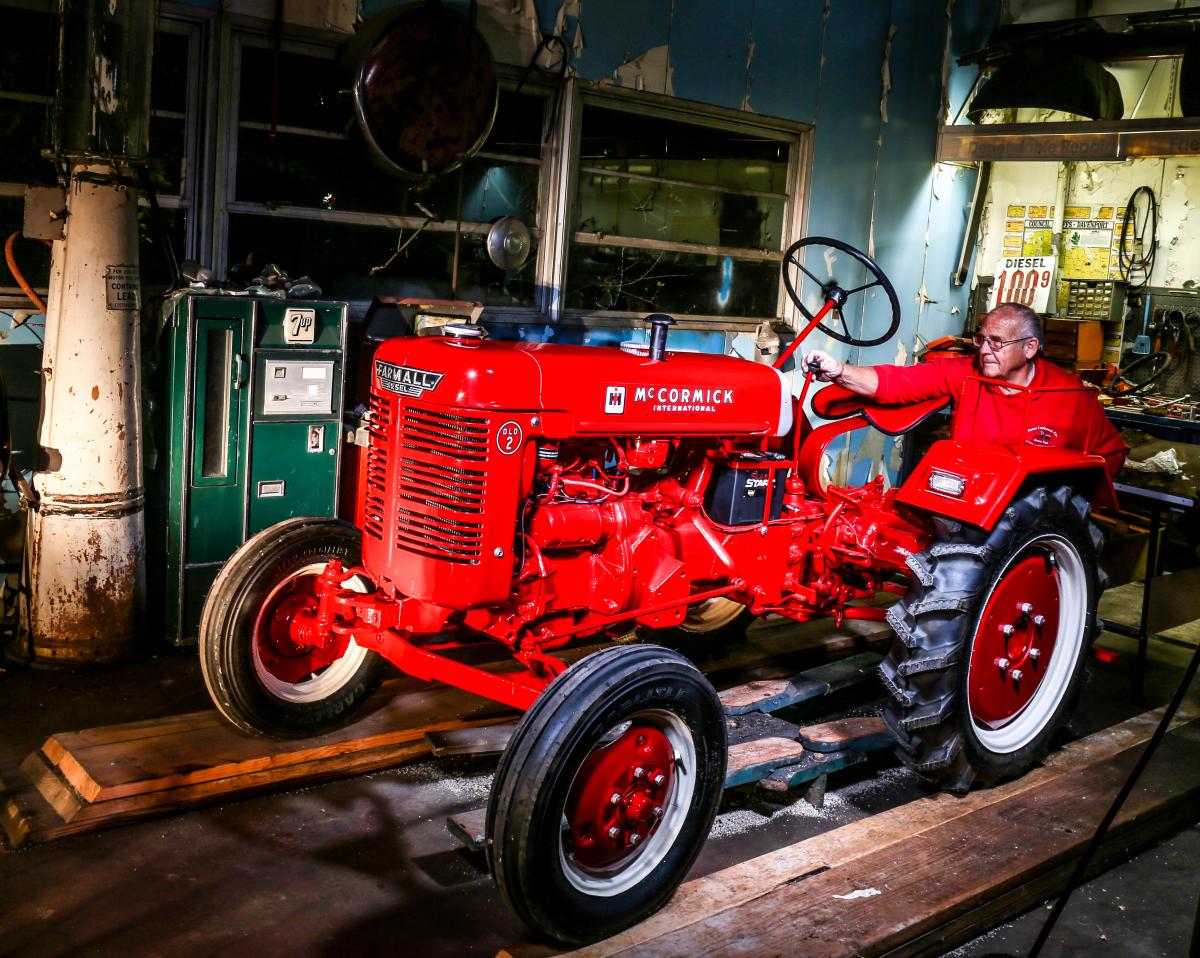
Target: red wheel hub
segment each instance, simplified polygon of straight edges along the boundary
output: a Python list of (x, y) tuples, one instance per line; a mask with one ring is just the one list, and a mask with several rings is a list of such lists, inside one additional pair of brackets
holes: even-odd
[(671, 793), (674, 777), (674, 753), (668, 738), (660, 729), (648, 724), (635, 723), (616, 740), (594, 750), (580, 767), (567, 800), (565, 812), (570, 830), (571, 851), (576, 865), (587, 870), (610, 870), (636, 855), (642, 842), (652, 834), (662, 818)]
[(972, 652), (968, 676), (968, 703), (974, 721), (993, 729), (1002, 728), (1027, 705), (1037, 690), (1049, 666), (1058, 632), (1060, 605), (1059, 574), (1053, 554), (1037, 548), (1010, 567), (993, 589), (982, 612)]
[(301, 637), (299, 624), (316, 616), (318, 600), (315, 590), (317, 574), (299, 575), (288, 581), (273, 594), (258, 617), (254, 638), (257, 655), (265, 669), (275, 678), (290, 683), (303, 681), (340, 658), (345, 652), (349, 642), (348, 636), (329, 635), (327, 645), (313, 645)]

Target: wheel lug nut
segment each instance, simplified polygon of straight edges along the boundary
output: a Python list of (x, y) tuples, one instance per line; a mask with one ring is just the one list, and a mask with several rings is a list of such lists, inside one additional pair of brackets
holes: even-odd
[(653, 813), (656, 818), (661, 817), (663, 814), (664, 810), (662, 806), (654, 806)]
[(641, 842), (641, 836), (636, 831), (629, 836), (628, 843), (630, 846), (634, 846)]
[(610, 797), (610, 804), (614, 805), (618, 804), (621, 798), (621, 793), (617, 792), (613, 792)]
[(611, 839), (615, 839), (620, 835), (620, 830), (618, 826), (613, 826), (609, 828), (607, 835)]
[(1045, 621), (1045, 617), (1041, 614), (1033, 616), (1032, 621), (1036, 627), (1040, 628), (1044, 625)]
[(1032, 604), (1028, 602), (1024, 602), (1019, 604), (1018, 608), (1022, 614), (1028, 615), (1033, 612), (1034, 608)]
[(660, 773), (655, 776), (653, 780), (653, 784), (657, 786), (661, 786), (665, 781), (665, 775), (662, 773)]
[(1023, 673), (1020, 669), (1014, 669), (1009, 673), (1013, 682), (1015, 683), (1020, 681)]
[(1034, 661), (1038, 660), (1040, 656), (1040, 649), (1034, 648), (1029, 649), (1029, 658)]
[(1009, 663), (1008, 659), (1003, 657), (995, 659), (995, 664), (1002, 670), (1007, 670)]
[(634, 779), (639, 779), (643, 777), (644, 773), (644, 769), (639, 766), (634, 769), (632, 775)]
[(1015, 628), (1012, 624), (1007, 624), (1001, 627), (1002, 633), (1007, 637), (1011, 637), (1015, 632)]

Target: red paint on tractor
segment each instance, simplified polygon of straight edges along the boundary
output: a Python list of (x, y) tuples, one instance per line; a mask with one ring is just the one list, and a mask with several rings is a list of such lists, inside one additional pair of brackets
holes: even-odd
[(1002, 728), (1026, 707), (1043, 680), (1054, 652), (1059, 622), (1059, 594), (1058, 573), (1049, 553), (1035, 549), (1007, 570), (996, 585), (981, 614), (979, 627), (972, 651), (968, 702), (972, 719), (992, 729)]

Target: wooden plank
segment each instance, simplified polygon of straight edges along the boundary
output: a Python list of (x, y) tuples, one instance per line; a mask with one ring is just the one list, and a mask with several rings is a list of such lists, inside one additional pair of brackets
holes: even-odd
[[(930, 829), (995, 804), (1003, 804), (1028, 791), (1040, 789), (1056, 779), (1139, 746), (1149, 739), (1163, 713), (1156, 709), (1071, 743), (1047, 758), (1043, 766), (1014, 781), (959, 797), (944, 793), (932, 795), (824, 833), (797, 844), (778, 849), (682, 885), (666, 908), (647, 920), (600, 944), (570, 952), (572, 958), (594, 958), (661, 937), (717, 912), (770, 893), (773, 889), (875, 852), (891, 849)], [(1173, 724), (1177, 727), (1196, 718), (1200, 711), (1193, 703), (1185, 703)], [(511, 955), (545, 954), (545, 949), (509, 948)]]
[[(845, 865), (775, 889), (771, 893), (698, 921), (664, 938), (605, 953), (630, 958), (733, 953), (749, 958), (795, 953), (796, 943), (802, 941), (805, 958), (847, 958), (885, 955), (1002, 895), (1018, 892), (1043, 873), (1068, 864), (1078, 855), (1138, 756), (1134, 748), (1116, 758), (1082, 770), (1002, 804), (987, 807), (908, 839), (902, 856), (889, 851), (869, 853)], [(1144, 825), (1139, 842), (1156, 818), (1168, 829), (1194, 814), (1194, 803), (1200, 795), (1200, 757), (1193, 742), (1175, 732), (1164, 739), (1160, 761), (1151, 765), (1113, 827), (1112, 842), (1120, 849), (1131, 828)]]
[[(24, 769), (0, 769), (4, 787), (0, 821), (15, 846), (270, 790), (382, 769), (430, 753), (427, 735), (496, 724), (496, 718), (513, 712), (461, 691), (404, 677), (388, 680), (360, 718), (345, 729), (314, 739), (280, 742), (244, 735), (226, 723), (214, 710), (52, 735)], [(744, 682), (747, 668), (785, 669), (797, 659), (828, 655), (880, 642), (879, 637), (860, 623), (832, 632), (825, 623), (820, 630), (783, 620), (760, 622), (749, 631), (754, 639), (721, 660), (722, 672)], [(586, 645), (565, 651), (564, 660), (577, 660), (600, 646)], [(480, 665), (488, 671), (513, 667), (510, 657)]]
[[(343, 728), (315, 738), (277, 741), (246, 735), (224, 721), (181, 728), (172, 722), (164, 735), (100, 743), (65, 752), (57, 763), (60, 772), (85, 801), (95, 803), (179, 787), (260, 773), (275, 774), (281, 781), (293, 778), (288, 766), (308, 766), (317, 761), (335, 762), (358, 752), (405, 746), (422, 739), (426, 733), (494, 722), (500, 716), (513, 711), (455, 689), (439, 686), (403, 695), (381, 703), (369, 713)], [(68, 736), (54, 736), (60, 745)]]
[(882, 657), (876, 652), (865, 652), (806, 670), (789, 678), (777, 679), (761, 679), (728, 689), (718, 694), (726, 715), (732, 716), (743, 715), (754, 711), (772, 712), (868, 681), (876, 681), (875, 670)]
[(799, 762), (805, 755), (803, 747), (795, 740), (778, 737), (772, 737), (750, 741), (732, 746), (729, 750), (725, 783), (725, 789), (755, 782), (782, 766)]
[(756, 711), (763, 712), (773, 712), (808, 699), (817, 698), (829, 693), (831, 687), (826, 683), (793, 678), (755, 681), (720, 692), (719, 697), (725, 713), (730, 716), (737, 716)]
[(855, 717), (800, 728), (799, 740), (811, 751), (824, 752), (834, 752), (845, 749), (867, 751), (889, 747), (895, 744), (895, 740), (880, 717)]
[(451, 834), (466, 847), (470, 850), (477, 851), (484, 849), (487, 844), (486, 826), (487, 808), (483, 807), (452, 815), (447, 817), (447, 827)]
[(516, 721), (507, 723), (483, 725), (471, 728), (452, 729), (427, 733), (425, 737), (435, 757), (499, 755), (503, 752), (517, 727)]
[(27, 778), (29, 782), (64, 821), (70, 821), (85, 804), (74, 790), (55, 771), (40, 752), (33, 752), (19, 766), (20, 770)]
[(806, 670), (803, 675), (807, 680), (827, 683), (832, 691), (848, 688), (864, 682), (877, 680), (877, 667), (883, 657), (876, 652), (866, 652), (828, 663), (813, 669)]
[(806, 751), (800, 762), (778, 768), (759, 781), (759, 786), (767, 791), (784, 792), (833, 772), (865, 761), (865, 756), (860, 752), (847, 750), (842, 752), (820, 752)]
[[(30, 783), (8, 781), (0, 811), (0, 823), (15, 848), (27, 843), (43, 842), (126, 823), (279, 790), (280, 782), (275, 770), (268, 768), (244, 774), (232, 781), (203, 782), (84, 805), (70, 822), (63, 821)], [(320, 760), (290, 767), (294, 776), (287, 784), (309, 784), (382, 770), (429, 755), (428, 746), (421, 737), (416, 742), (348, 754), (336, 765)]]

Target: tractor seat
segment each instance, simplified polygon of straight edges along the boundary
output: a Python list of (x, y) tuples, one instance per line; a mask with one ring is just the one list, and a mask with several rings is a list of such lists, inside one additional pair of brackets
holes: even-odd
[(840, 385), (830, 384), (815, 394), (812, 403), (813, 412), (825, 419), (838, 420), (853, 416), (860, 416), (877, 429), (889, 435), (898, 435), (913, 429), (931, 415), (950, 404), (950, 397), (936, 397), (914, 403), (899, 405), (884, 405), (875, 402), (871, 399), (854, 393)]
[(937, 397), (917, 403), (893, 406), (882, 405), (836, 384), (830, 384), (815, 394), (812, 403), (812, 412), (823, 418), (833, 420), (816, 427), (803, 438), (797, 462), (797, 473), (813, 497), (824, 498), (826, 494), (825, 452), (830, 443), (839, 436), (869, 424), (889, 435), (897, 435), (911, 430), (931, 415), (950, 403), (949, 397)]

